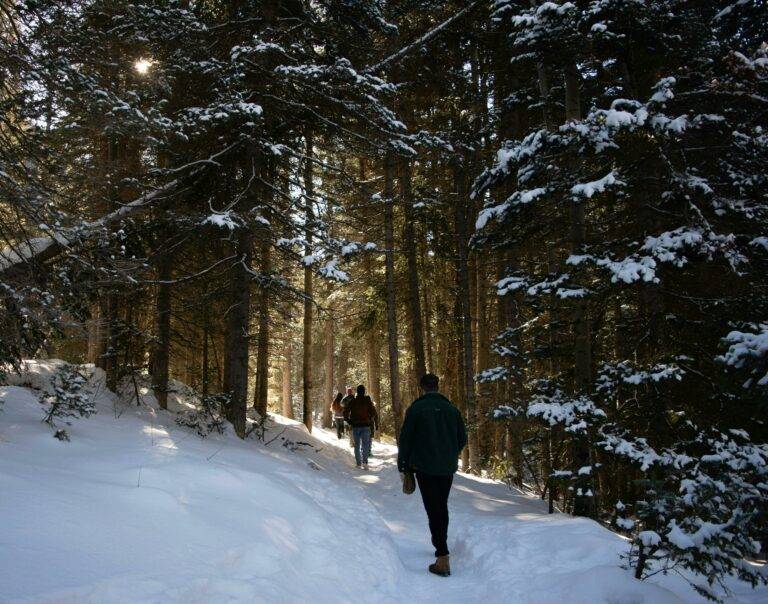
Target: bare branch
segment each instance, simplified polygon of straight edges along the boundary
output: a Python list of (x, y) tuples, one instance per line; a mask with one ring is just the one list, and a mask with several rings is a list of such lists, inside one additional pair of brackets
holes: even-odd
[(420, 37), (416, 41), (394, 53), (378, 63), (363, 70), (363, 73), (372, 74), (389, 67), (393, 64), (398, 62), (414, 50), (426, 44), (438, 35), (449, 26), (474, 10), (477, 6), (481, 4), (481, 0), (476, 0), (460, 11)]

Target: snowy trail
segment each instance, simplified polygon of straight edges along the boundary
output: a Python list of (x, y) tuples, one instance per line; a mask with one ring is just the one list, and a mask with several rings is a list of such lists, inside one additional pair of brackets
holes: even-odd
[[(98, 401), (99, 414), (68, 427), (73, 441), (61, 444), (41, 422), (36, 393), (26, 388), (0, 386), (0, 584), (0, 602), (95, 602), (425, 602), (658, 604), (700, 601), (682, 580), (661, 576), (657, 583), (639, 583), (619, 567), (618, 554), (626, 549), (623, 540), (591, 521), (546, 514), (544, 504), (491, 481), (457, 475), (451, 495), (449, 540), (454, 574), (449, 578), (434, 577), (425, 571), (433, 553), (419, 493), (408, 496), (401, 493), (394, 448), (376, 443), (370, 472), (356, 470), (348, 445), (327, 431), (317, 430), (310, 437), (298, 423), (277, 417), (264, 443), (240, 440), (230, 434), (203, 439), (174, 424), (172, 415), (146, 407), (128, 409), (116, 419), (109, 396)], [(764, 601), (766, 593), (740, 588), (730, 603)]]
[[(450, 498), (451, 525), (449, 529), (449, 546), (452, 552), (452, 575), (450, 579), (435, 577), (426, 573), (426, 566), (434, 560), (425, 515), (418, 491), (411, 496), (402, 495), (396, 465), (396, 449), (376, 443), (369, 473), (347, 468), (341, 472), (366, 485), (364, 500), (375, 508), (391, 533), (402, 567), (402, 582), (408, 585), (408, 593), (418, 601), (431, 602), (527, 602), (683, 602), (671, 592), (649, 585), (635, 584), (618, 566), (618, 553), (624, 549), (618, 538), (592, 522), (559, 515), (547, 515), (546, 504), (493, 481), (457, 474)], [(332, 447), (336, 437), (328, 432), (316, 431), (316, 436)]]

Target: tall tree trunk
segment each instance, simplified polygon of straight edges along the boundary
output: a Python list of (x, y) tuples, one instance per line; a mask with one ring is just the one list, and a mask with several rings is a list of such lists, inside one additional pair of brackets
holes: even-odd
[[(346, 339), (342, 338), (341, 344), (339, 350), (339, 356), (336, 371), (336, 391), (344, 393), (347, 385), (347, 377), (349, 365), (349, 347)], [(369, 377), (369, 385), (370, 383), (370, 375)], [(370, 387), (372, 390), (372, 384)]]
[(91, 317), (87, 323), (87, 362), (99, 366), (100, 362), (100, 357), (103, 353), (103, 337), (100, 321), (98, 304), (92, 304), (90, 310)]
[(230, 350), (225, 359), (227, 366), (225, 372), (227, 377), (226, 392), (230, 395), (229, 418), (238, 436), (245, 438), (248, 401), (249, 322), (250, 312), (250, 274), (248, 269), (251, 265), (252, 255), (253, 231), (249, 226), (239, 229), (235, 246), (236, 260), (231, 270), (230, 297), (230, 306), (227, 318), (227, 339)]
[[(254, 391), (254, 407), (261, 418), (266, 416), (268, 404), (269, 354), (270, 331), (269, 326), (269, 286), (262, 284), (260, 288), (258, 302), (258, 327), (256, 381)], [(264, 276), (269, 275), (271, 271), (271, 244), (264, 233), (260, 243), (261, 271)]]
[[(313, 406), (311, 398), (312, 376), (312, 332), (313, 310), (312, 302), (313, 288), (313, 278), (312, 267), (304, 266), (304, 308), (303, 331), (302, 394), (302, 421), (311, 433), (313, 421)], [(304, 171), (305, 205), (305, 235), (306, 243), (305, 252), (306, 256), (310, 256), (312, 252), (311, 244), (312, 236), (314, 187), (313, 182), (313, 146), (312, 133), (307, 133), (306, 138), (306, 157)]]
[(156, 272), (159, 283), (157, 288), (155, 320), (156, 324), (156, 341), (153, 352), (152, 369), (152, 389), (160, 408), (167, 409), (167, 403), (169, 376), (170, 343), (171, 335), (171, 286), (168, 282), (171, 278), (172, 258), (169, 250), (161, 250), (158, 254)]
[[(454, 297), (452, 329), (450, 336), (449, 351), (450, 359), (449, 363), (451, 379), (451, 388), (453, 395), (453, 399), (464, 416), (467, 417), (467, 393), (465, 381), (465, 370), (466, 360), (463, 342), (463, 333), (464, 326), (463, 322), (461, 297), (459, 283), (459, 270), (456, 266), (456, 279), (457, 291)], [(462, 472), (470, 472), (470, 464), (469, 445), (462, 450), (461, 457)], [(471, 427), (467, 421), (468, 432)]]
[[(583, 298), (578, 297), (575, 299), (573, 316), (575, 368), (574, 379), (574, 385), (577, 392), (584, 393), (590, 391), (591, 381), (591, 344), (587, 303)], [(565, 73), (565, 93), (566, 121), (575, 121), (580, 119), (580, 77), (575, 64), (568, 64)], [(585, 209), (584, 202), (574, 200), (571, 204), (570, 220), (571, 224), (571, 253), (576, 254), (582, 253), (586, 240)]]
[[(373, 310), (373, 319), (365, 333), (366, 375), (369, 390), (375, 404), (381, 408), (381, 376), (380, 353), (381, 345), (379, 339), (380, 333), (378, 323), (376, 319), (377, 313)], [(374, 283), (376, 278), (374, 274), (374, 260), (370, 254), (365, 254), (363, 258), (364, 273), (368, 283)], [(359, 180), (363, 183), (366, 179), (366, 160), (362, 156), (359, 160)], [(370, 191), (364, 185), (362, 189), (363, 193), (361, 203), (365, 206), (369, 204)], [(369, 205), (369, 209), (365, 216), (368, 221), (373, 222), (377, 210)], [(345, 384), (340, 381), (340, 385), (343, 389)]]
[(434, 346), (433, 341), (432, 318), (431, 298), (429, 288), (425, 287), (423, 290), (423, 319), (425, 338), (426, 364), (427, 371), (435, 373), (436, 369), (434, 358)]
[(292, 389), (292, 355), (293, 343), (289, 334), (285, 341), (282, 365), (282, 415), (287, 418), (293, 419)]
[[(106, 387), (114, 392), (117, 388), (118, 376), (118, 324), (119, 302), (116, 285), (101, 294), (99, 305), (99, 314), (102, 337), (102, 346), (99, 354), (101, 361), (99, 365), (106, 373)], [(102, 209), (102, 214), (112, 210), (120, 200), (121, 190), (117, 183), (125, 172), (126, 156), (125, 149), (126, 143), (115, 135), (110, 135), (102, 143), (102, 158), (106, 188), (105, 205)]]
[(325, 429), (330, 429), (332, 421), (330, 405), (334, 397), (334, 326), (332, 317), (329, 312), (325, 322), (325, 366), (326, 370), (325, 381), (325, 399), (323, 402), (323, 415), (322, 424)]
[(203, 336), (202, 359), (202, 395), (204, 396), (209, 393), (209, 374), (210, 370), (209, 353), (210, 324), (209, 307), (207, 303), (205, 303), (203, 311)]
[[(477, 363), (476, 372), (481, 372), (489, 368), (490, 362), (490, 334), (487, 309), (488, 303), (488, 282), (485, 267), (485, 256), (478, 255), (476, 265), (476, 302), (475, 307), (477, 326)], [(479, 432), (478, 439), (485, 458), (490, 456), (492, 452), (492, 434), (493, 430), (487, 419), (493, 394), (492, 384), (480, 382), (478, 386), (478, 394)]]
[(112, 291), (108, 291), (102, 298), (100, 309), (100, 313), (103, 318), (104, 347), (100, 367), (106, 372), (106, 387), (113, 392), (117, 390), (118, 374), (117, 352), (118, 346), (118, 314), (119, 304), (117, 294)]
[(394, 158), (392, 152), (388, 150), (385, 155), (384, 162), (384, 196), (385, 210), (384, 214), (385, 228), (385, 268), (388, 345), (391, 401), (394, 422), (395, 438), (399, 442), (401, 419), (399, 373), (399, 354), (396, 309), (394, 263), (394, 200), (393, 196), (394, 164)]
[(416, 389), (420, 379), (426, 372), (426, 365), (424, 351), (424, 340), (422, 320), (416, 241), (412, 203), (412, 168), (410, 160), (401, 160), (400, 175), (400, 186), (405, 215), (403, 234), (403, 244), (407, 262), (408, 272), (408, 295), (410, 323), (409, 338), (413, 361), (412, 389)]
[(474, 358), (472, 335), (472, 319), (470, 311), (470, 284), (468, 264), (468, 245), (469, 241), (467, 207), (468, 200), (466, 188), (466, 179), (464, 171), (460, 165), (455, 165), (454, 170), (456, 194), (455, 222), (456, 226), (458, 283), (458, 297), (460, 306), (463, 359), (462, 376), (468, 433), (469, 470), (474, 473), (479, 473), (480, 465), (477, 428), (476, 405), (473, 368)]
[[(588, 394), (591, 390), (591, 340), (587, 300), (578, 296), (574, 301), (572, 314), (574, 357), (574, 391), (578, 394)], [(576, 121), (580, 119), (580, 77), (575, 63), (569, 63), (565, 70), (565, 104), (567, 121)], [(571, 254), (582, 254), (586, 241), (585, 205), (582, 201), (571, 201)], [(594, 493), (596, 489), (590, 479), (584, 479), (574, 493), (574, 514), (581, 516), (594, 515), (594, 496), (585, 496), (580, 494), (588, 492)], [(573, 439), (572, 456), (577, 467), (591, 465), (588, 444), (581, 439)]]
[[(267, 417), (268, 403), (269, 358), (270, 329), (269, 296), (271, 287), (267, 279), (271, 279), (272, 268), (271, 257), (271, 227), (259, 228), (260, 238), (259, 243), (260, 265), (260, 271), (264, 279), (261, 283), (258, 300), (258, 327), (256, 381), (254, 391), (254, 407), (261, 418)], [(276, 172), (274, 162), (270, 162), (264, 171), (269, 184), (275, 183)], [(271, 186), (259, 187), (265, 198), (266, 205), (272, 201)], [(265, 214), (268, 221), (271, 217), (269, 211), (265, 206)]]
[(376, 328), (372, 327), (366, 332), (365, 339), (366, 365), (366, 374), (371, 395), (373, 399), (377, 404), (381, 404), (381, 376), (380, 353), (380, 344)]
[[(510, 47), (504, 39), (497, 38), (493, 55), (494, 85), (494, 105), (500, 108), (501, 114), (498, 120), (500, 140), (521, 139), (525, 131), (524, 118), (526, 114), (518, 105), (509, 108), (504, 101), (512, 91), (520, 88), (520, 78), (516, 67), (510, 68)], [(526, 422), (524, 416), (511, 419), (497, 433), (498, 454), (513, 463), (515, 484), (519, 487), (523, 486), (524, 467), (523, 450), (524, 430)], [(507, 356), (502, 358), (503, 365), (507, 369), (509, 377), (503, 382), (498, 384), (496, 393), (497, 399), (504, 404), (512, 406), (519, 404), (524, 404), (523, 389), (521, 377), (524, 369), (522, 365), (524, 357), (520, 348), (521, 342), (517, 331), (508, 344), (519, 351), (516, 357)], [(497, 297), (497, 332), (502, 334), (507, 328), (520, 326), (520, 313), (516, 311), (514, 299), (510, 294)], [(496, 276), (498, 281), (507, 276), (507, 271), (512, 271), (519, 263), (519, 250), (510, 250), (498, 256), (499, 270)], [(514, 184), (508, 180), (502, 188), (502, 196), (507, 197), (514, 192)], [(505, 32), (498, 30), (496, 36), (506, 36)]]

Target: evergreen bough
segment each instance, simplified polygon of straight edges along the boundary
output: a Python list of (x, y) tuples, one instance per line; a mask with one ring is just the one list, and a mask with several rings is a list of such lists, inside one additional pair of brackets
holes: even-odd
[(40, 396), (40, 403), (45, 406), (45, 414), (42, 421), (56, 430), (54, 435), (58, 440), (69, 441), (69, 436), (65, 430), (58, 428), (57, 420), (63, 420), (66, 425), (72, 425), (68, 418), (86, 418), (95, 413), (96, 411), (92, 395), (87, 389), (87, 379), (76, 367), (70, 364), (63, 364), (54, 374), (51, 381), (51, 391), (43, 392)]
[(197, 433), (201, 438), (205, 438), (213, 432), (220, 434), (224, 434), (226, 427), (225, 412), (230, 400), (228, 394), (212, 394), (210, 395), (204, 395), (201, 400), (200, 408), (192, 411), (187, 411), (177, 417), (176, 422), (179, 426), (184, 426), (195, 429)]

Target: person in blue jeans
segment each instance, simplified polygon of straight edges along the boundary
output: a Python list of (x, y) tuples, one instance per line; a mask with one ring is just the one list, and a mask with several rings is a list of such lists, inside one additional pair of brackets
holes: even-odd
[(344, 419), (351, 425), (353, 435), (355, 459), (357, 467), (361, 467), (368, 471), (368, 456), (370, 451), (372, 432), (371, 427), (378, 430), (378, 415), (375, 407), (370, 397), (366, 395), (366, 391), (364, 385), (358, 385), (357, 390), (357, 395), (347, 406), (344, 412)]

